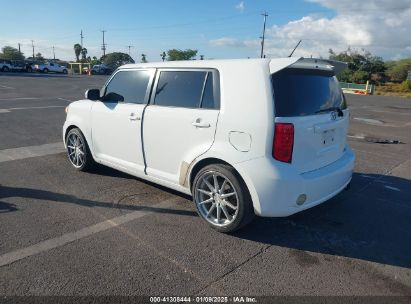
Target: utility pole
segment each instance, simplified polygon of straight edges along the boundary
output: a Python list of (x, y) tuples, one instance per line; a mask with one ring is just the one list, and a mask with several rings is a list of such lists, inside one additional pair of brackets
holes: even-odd
[(265, 12), (261, 15), (264, 17), (263, 30), (262, 36), (261, 39), (262, 39), (261, 44), (261, 58), (265, 57), (264, 56), (264, 49), (265, 35), (266, 23), (266, 19), (268, 16), (267, 12)]
[(135, 46), (130, 45), (126, 46), (128, 47), (128, 53), (131, 58), (131, 48)]
[(103, 41), (102, 45), (103, 57), (105, 57), (106, 48), (105, 39), (105, 34), (106, 30), (102, 30), (101, 32), (103, 33)]
[(52, 47), (53, 51), (53, 55), (54, 61), (56, 59), (55, 56), (55, 47), (54, 46)]
[(32, 56), (34, 62), (35, 59), (34, 50), (34, 42), (35, 41), (31, 40), (32, 44), (32, 50), (33, 58)]
[(18, 49), (20, 56), (21, 54), (21, 45), (22, 44), (18, 43)]
[(81, 39), (81, 47), (83, 50), (83, 38), (84, 38), (82, 30), (81, 31), (80, 35)]

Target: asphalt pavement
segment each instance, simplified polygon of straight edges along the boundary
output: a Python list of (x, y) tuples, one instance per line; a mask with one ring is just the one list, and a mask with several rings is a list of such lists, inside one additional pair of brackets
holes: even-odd
[[(374, 296), (403, 295), (411, 296), (411, 99), (390, 97), (346, 95), (351, 112), (348, 141), (358, 157), (351, 188), (324, 204), (287, 218), (258, 218), (244, 229), (233, 234), (222, 234), (213, 230), (200, 220), (189, 197), (102, 166), (89, 173), (78, 172), (71, 168), (60, 146), (62, 125), (65, 118), (64, 108), (72, 101), (82, 98), (87, 88), (100, 88), (107, 78), (102, 76), (20, 75), (0, 75), (0, 295), (81, 295), (226, 295), (370, 295)], [(18, 155), (19, 159), (11, 159), (4, 155)]]

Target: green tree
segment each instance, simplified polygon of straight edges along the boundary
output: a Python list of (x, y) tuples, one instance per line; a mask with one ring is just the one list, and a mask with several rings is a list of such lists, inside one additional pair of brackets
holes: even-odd
[(80, 58), (80, 55), (82, 51), (82, 48), (80, 44), (76, 43), (75, 45), (74, 43), (74, 49), (76, 60), (76, 62), (79, 62)]
[(0, 57), (1, 59), (10, 60), (24, 60), (25, 57), (24, 57), (23, 53), (20, 53), (17, 49), (10, 46), (5, 46), (2, 48), (2, 52), (0, 52)]
[(398, 82), (404, 81), (407, 77), (408, 73), (408, 71), (411, 71), (411, 58), (407, 58), (409, 59), (403, 59), (396, 61), (387, 61), (385, 64), (387, 70), (386, 74), (390, 79), (391, 81)]
[(87, 60), (87, 52), (88, 52), (86, 48), (82, 48), (81, 50), (82, 62), (86, 62)]
[(101, 64), (102, 63), (101, 60), (97, 59), (96, 55), (95, 57), (94, 55), (90, 62), (92, 66)]
[(135, 63), (135, 62), (128, 54), (120, 52), (116, 52), (107, 54), (106, 55), (103, 59), (103, 63), (113, 68), (116, 68), (122, 65), (129, 63)]
[(342, 61), (348, 63), (348, 72), (347, 70), (342, 73), (338, 74), (338, 79), (342, 81), (348, 81), (349, 77), (354, 82), (360, 81), (363, 82), (372, 78), (372, 75), (376, 75), (383, 76), (385, 72), (386, 67), (382, 58), (377, 56), (374, 56), (369, 52), (365, 50), (359, 51), (348, 48), (347, 50), (337, 54), (331, 48), (329, 51), (329, 59), (334, 60)]
[(44, 61), (45, 59), (39, 51), (35, 56), (35, 60), (38, 61)]
[(171, 49), (167, 51), (168, 58), (167, 56), (167, 60), (169, 61), (186, 60), (191, 60), (197, 56), (198, 50), (189, 49), (183, 50), (175, 49)]

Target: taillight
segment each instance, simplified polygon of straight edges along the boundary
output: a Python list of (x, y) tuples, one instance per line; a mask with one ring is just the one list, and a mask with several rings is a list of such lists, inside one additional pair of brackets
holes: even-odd
[(275, 123), (275, 129), (273, 143), (273, 149), (272, 154), (275, 159), (284, 162), (291, 163), (292, 159), (293, 146), (294, 140), (294, 127), (292, 123)]

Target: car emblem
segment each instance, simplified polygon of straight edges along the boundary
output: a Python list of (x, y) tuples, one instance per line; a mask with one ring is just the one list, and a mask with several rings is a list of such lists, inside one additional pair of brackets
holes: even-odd
[(337, 113), (338, 112), (334, 111), (330, 113), (331, 119), (332, 120), (336, 120), (337, 118)]

